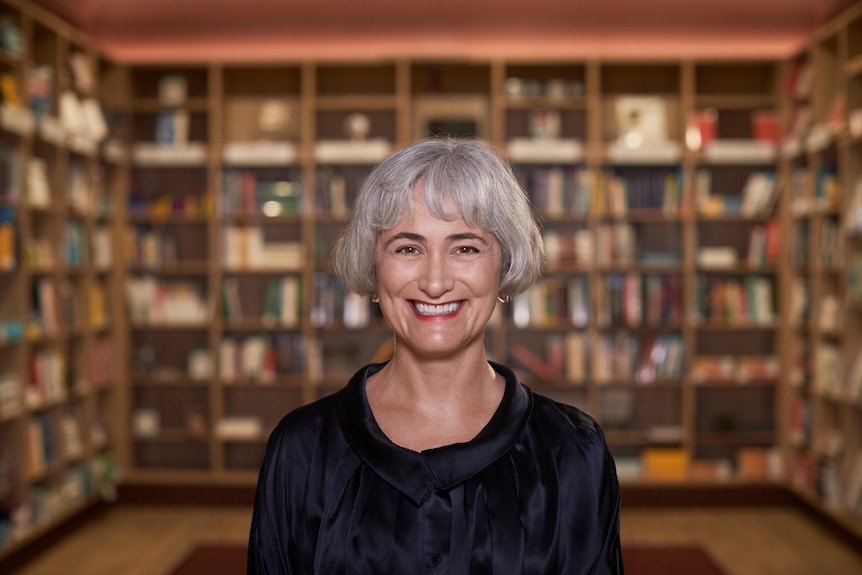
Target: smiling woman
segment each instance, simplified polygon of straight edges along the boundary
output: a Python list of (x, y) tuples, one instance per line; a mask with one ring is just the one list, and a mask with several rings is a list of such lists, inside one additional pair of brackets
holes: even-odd
[(543, 254), (540, 234), (526, 197), (505, 162), (487, 145), (474, 140), (426, 140), (396, 152), (369, 175), (355, 203), (354, 217), (335, 249), (336, 270), (350, 289), (361, 294), (373, 294), (394, 334), (395, 351), (390, 361), (361, 368), (342, 391), (287, 415), (272, 433), (258, 483), (249, 547), (249, 573), (383, 573), (622, 574), (619, 540), (619, 484), (600, 426), (585, 413), (532, 392), (505, 366), (487, 360), (483, 333), (497, 303), (530, 287), (541, 271)]

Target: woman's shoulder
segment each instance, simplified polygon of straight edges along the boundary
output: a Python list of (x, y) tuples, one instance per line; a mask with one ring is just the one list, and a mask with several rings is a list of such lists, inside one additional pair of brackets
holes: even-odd
[(574, 435), (584, 440), (589, 440), (605, 444), (603, 431), (595, 419), (578, 407), (557, 401), (540, 393), (532, 392), (534, 406), (531, 421), (538, 426), (549, 428), (553, 431), (555, 436), (565, 440)]
[(289, 442), (306, 443), (309, 435), (318, 435), (333, 426), (336, 416), (337, 393), (322, 398), (292, 410), (283, 416), (271, 433), (270, 442)]

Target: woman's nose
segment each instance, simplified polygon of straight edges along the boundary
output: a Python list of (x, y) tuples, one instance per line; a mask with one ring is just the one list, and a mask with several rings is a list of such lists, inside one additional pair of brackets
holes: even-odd
[(444, 255), (434, 253), (428, 255), (422, 267), (422, 274), (419, 280), (419, 288), (431, 298), (436, 298), (441, 296), (453, 288), (454, 284), (454, 271), (451, 264)]

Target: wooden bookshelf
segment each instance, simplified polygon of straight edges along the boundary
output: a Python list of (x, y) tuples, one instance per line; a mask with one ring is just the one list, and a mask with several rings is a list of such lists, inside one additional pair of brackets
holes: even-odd
[[(16, 1), (4, 0), (0, 7), (21, 20), (37, 62), (62, 61), (70, 46), (87, 46), (99, 64), (100, 93), (123, 143), (89, 155), (22, 131), (14, 121), (2, 131), (2, 158), (44, 158), (55, 191), (77, 163), (98, 174), (112, 201), (110, 215), (90, 215), (62, 201), (33, 206), (21, 199), (0, 195), (0, 208), (11, 215), (22, 241), (66, 246), (69, 222), (88, 231), (107, 227), (116, 258), (107, 266), (19, 265), (0, 270), (0, 320), (26, 323), (32, 289), (47, 280), (88, 290), (103, 284), (114, 319), (106, 327), (74, 326), (36, 338), (0, 340), (0, 360), (22, 379), (30, 357), (46, 349), (76, 357), (108, 335), (116, 345), (117, 370), (104, 390), (78, 393), (36, 410), (23, 406), (0, 412), (0, 456), (22, 458), (29, 421), (80, 406), (87, 418), (112, 405), (108, 448), (86, 443), (86, 456), (116, 453), (129, 483), (251, 486), (263, 455), (266, 436), (285, 412), (340, 389), (358, 366), (391, 353), (390, 331), (370, 300), (346, 295), (332, 273), (329, 250), (350, 217), (350, 206), (365, 175), (390, 152), (434, 130), (484, 138), (506, 155), (534, 204), (550, 256), (545, 275), (529, 292), (498, 308), (486, 337), (490, 356), (513, 366), (525, 382), (538, 391), (584, 408), (603, 424), (625, 485), (784, 486), (861, 534), (860, 510), (848, 510), (849, 487), (862, 466), (862, 400), (848, 395), (862, 334), (862, 233), (847, 222), (862, 192), (862, 9), (854, 8), (818, 33), (810, 46), (786, 62), (734, 60), (435, 61), (186, 63), (116, 66), (101, 60), (84, 41)], [(54, 469), (32, 480), (19, 468), (4, 485), (0, 467), (0, 500), (5, 506), (59, 475)], [(23, 79), (24, 64), (6, 55), (0, 67)]]
[(0, 70), (20, 94), (17, 107), (5, 94), (0, 136), (5, 237), (2, 258), (0, 321), (4, 329), (0, 345), (0, 499), (0, 560), (6, 557), (75, 514), (95, 504), (117, 482), (116, 467), (124, 447), (119, 416), (122, 407), (123, 367), (116, 362), (123, 330), (119, 277), (115, 272), (117, 218), (114, 208), (123, 203), (122, 165), (102, 148), (108, 134), (82, 110), (99, 108), (103, 72), (110, 68), (89, 40), (48, 13), (23, 1), (0, 1), (0, 14), (10, 26), (3, 38), (19, 37), (19, 42), (3, 46)]
[(791, 238), (782, 282), (788, 286), (786, 306), (788, 322), (784, 347), (786, 372), (783, 402), (783, 441), (788, 483), (797, 493), (855, 533), (862, 533), (860, 494), (862, 490), (862, 423), (854, 365), (860, 344), (860, 318), (853, 294), (853, 263), (858, 257), (860, 245), (855, 239), (854, 197), (861, 192), (862, 148), (851, 126), (854, 110), (862, 109), (862, 78), (858, 67), (862, 21), (862, 7), (856, 6), (822, 29), (802, 52), (787, 63), (786, 77), (798, 79), (786, 86), (783, 106), (785, 119), (790, 125), (802, 109), (807, 122), (804, 130), (789, 130), (780, 163), (784, 188), (790, 192), (785, 199), (785, 227)]
[[(749, 355), (777, 355), (783, 323), (777, 320), (781, 289), (777, 260), (750, 258), (751, 229), (764, 227), (778, 217), (774, 206), (740, 216), (733, 212), (703, 215), (697, 207), (695, 172), (709, 171), (713, 191), (740, 199), (747, 176), (758, 170), (776, 170), (775, 153), (762, 157), (764, 144), (754, 134), (752, 114), (778, 109), (778, 62), (421, 62), (154, 65), (128, 68), (125, 81), (133, 149), (156, 138), (156, 121), (170, 107), (158, 105), (159, 84), (168, 76), (182, 77), (190, 113), (202, 118), (190, 123), (187, 139), (207, 151), (196, 164), (162, 165), (148, 157), (133, 167), (128, 224), (135, 264), (123, 268), (128, 280), (167, 293), (195, 293), (193, 322), (140, 322), (159, 310), (133, 309), (127, 362), (135, 376), (129, 393), (129, 479), (184, 478), (193, 482), (252, 475), (260, 462), (263, 440), (284, 412), (342, 387), (351, 372), (373, 357), (385, 357), (390, 336), (377, 308), (364, 298), (348, 296), (336, 281), (328, 259), (332, 244), (350, 217), (350, 205), (367, 171), (389, 152), (434, 129), (470, 134), (489, 140), (509, 158), (535, 205), (551, 255), (546, 275), (532, 290), (500, 309), (487, 336), (491, 356), (512, 365), (538, 390), (588, 409), (606, 426), (615, 455), (637, 462), (644, 449), (673, 448), (691, 467), (729, 469), (713, 474), (712, 482), (735, 477), (738, 453), (760, 449), (763, 455), (782, 444), (778, 433), (780, 372), (755, 372), (760, 366)], [(702, 317), (696, 299), (699, 277), (757, 290), (771, 310), (761, 318)], [(697, 109), (716, 108), (719, 140), (742, 141), (742, 160), (684, 145), (688, 119)], [(643, 113), (660, 113), (660, 142), (628, 150), (620, 145), (621, 106), (645, 106)], [(731, 356), (735, 371), (702, 382), (691, 375), (699, 356)], [(697, 264), (698, 245), (730, 248), (741, 264), (717, 271)], [(284, 250), (281, 259), (256, 261), (257, 252)], [(751, 161), (745, 143), (760, 144), (761, 160)], [(270, 198), (267, 191), (281, 185), (287, 196)], [(273, 126), (261, 124), (261, 113), (275, 116)], [(204, 202), (182, 201), (190, 191)]]
[[(151, 338), (176, 353), (184, 340), (186, 351), (136, 374), (129, 410), (158, 407), (172, 423), (154, 436), (133, 437), (128, 467), (130, 480), (235, 483), (253, 479), (268, 431), (285, 411), (339, 389), (357, 365), (386, 354), (389, 333), (376, 308), (364, 299), (346, 297), (331, 272), (328, 250), (349, 218), (351, 202), (364, 176), (387, 152), (417, 139), (425, 128), (475, 134), (490, 141), (507, 156), (535, 206), (550, 254), (545, 276), (532, 290), (499, 309), (486, 336), (491, 357), (511, 364), (534, 389), (587, 409), (602, 422), (627, 485), (675, 481), (704, 485), (797, 484), (791, 463), (800, 450), (813, 452), (816, 438), (795, 438), (792, 422), (800, 398), (815, 405), (815, 423), (844, 408), (834, 397), (820, 398), (799, 382), (815, 375), (794, 350), (826, 341), (842, 350), (853, 337), (821, 326), (812, 319), (830, 295), (845, 299), (842, 260), (822, 260), (815, 237), (833, 237), (844, 211), (839, 206), (801, 207), (796, 197), (815, 194), (817, 179), (845, 173), (838, 149), (851, 149), (860, 139), (835, 140), (833, 152), (813, 148), (805, 141), (791, 154), (778, 136), (794, 109), (829, 97), (803, 93), (786, 96), (783, 85), (792, 63), (767, 61), (563, 62), (395, 62), (210, 65), (181, 70), (209, 103), (208, 141), (207, 187), (213, 195), (214, 212), (199, 224), (210, 234), (211, 256), (172, 268), (171, 277), (191, 276), (210, 289), (205, 322)], [(245, 104), (249, 118), (275, 98), (297, 122), (283, 134), (282, 161), (236, 162), (223, 151), (238, 149), (227, 127), (238, 122), (227, 109)], [(224, 263), (225, 232), (236, 228), (302, 245), (300, 258), (284, 268)], [(277, 177), (298, 191), (286, 215), (264, 216), (236, 182), (264, 182)], [(658, 142), (631, 148), (621, 137), (628, 107), (662, 117)], [(247, 344), (280, 350), (285, 363), (259, 371), (220, 366), (224, 356)], [(285, 275), (302, 287), (287, 325), (264, 307), (271, 284), (285, 285)], [(203, 383), (181, 372), (190, 351), (207, 347), (216, 371)], [(358, 148), (344, 128), (358, 112), (369, 122)], [(129, 86), (158, 81), (157, 67), (131, 68)], [(807, 285), (809, 316), (793, 315), (797, 284)], [(147, 88), (147, 113), (158, 113)], [(133, 332), (161, 331), (165, 326), (143, 326)], [(128, 222), (139, 227), (150, 223), (136, 216)], [(176, 67), (163, 66), (161, 75), (176, 73)], [(842, 412), (834, 421), (854, 421)], [(177, 404), (193, 411), (176, 413)]]

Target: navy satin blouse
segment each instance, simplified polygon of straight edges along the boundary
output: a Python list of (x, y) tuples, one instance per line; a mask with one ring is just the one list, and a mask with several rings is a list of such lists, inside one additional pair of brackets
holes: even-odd
[(505, 395), (492, 419), (474, 440), (417, 453), (395, 445), (379, 430), (365, 396), (366, 378), (381, 368), (382, 364), (366, 366), (340, 392), (291, 412), (279, 423), (270, 438), (257, 489), (249, 543), (248, 574), (336, 575), (503, 574), (534, 575), (623, 574), (619, 537), (619, 488), (614, 465), (599, 425), (580, 410), (551, 401), (520, 384), (511, 369), (491, 363), (506, 380)]

